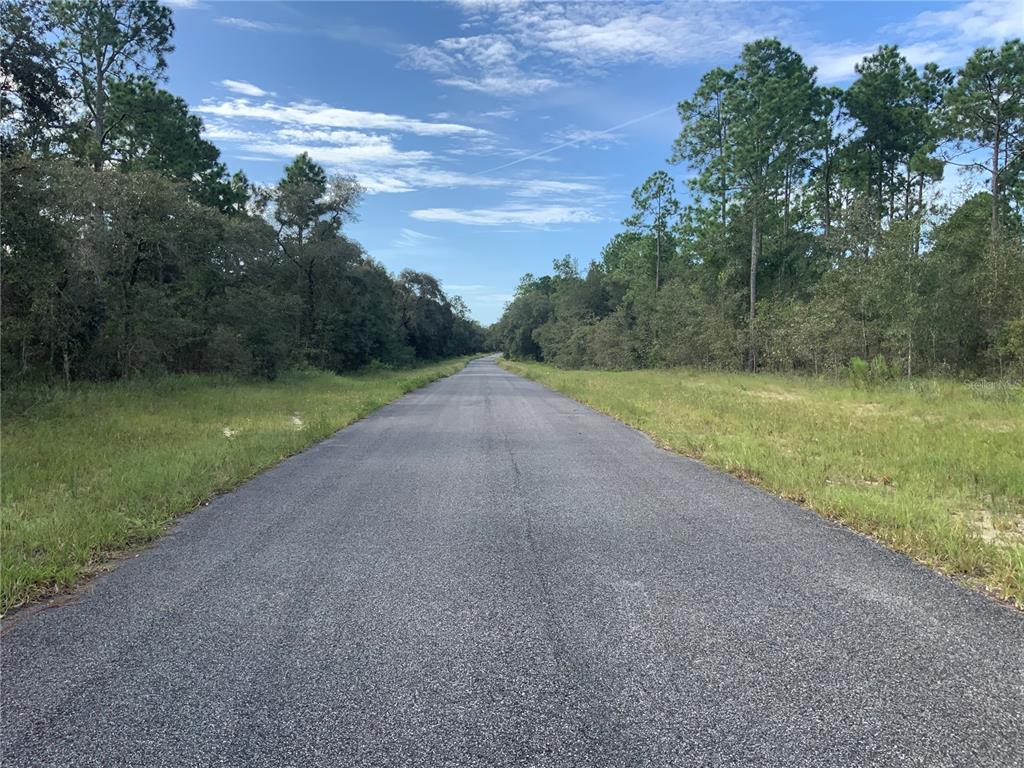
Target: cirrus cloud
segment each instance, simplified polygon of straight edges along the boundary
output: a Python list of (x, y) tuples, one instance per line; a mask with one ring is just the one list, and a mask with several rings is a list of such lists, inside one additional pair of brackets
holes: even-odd
[(454, 223), (475, 226), (501, 226), (518, 225), (532, 227), (546, 227), (563, 224), (590, 223), (601, 220), (596, 214), (583, 208), (564, 205), (545, 205), (533, 206), (509, 204), (495, 208), (466, 209), (450, 208), (433, 208), (413, 210), (410, 214), (412, 218), (424, 221)]
[(207, 100), (192, 108), (195, 112), (220, 118), (256, 120), (285, 124), (334, 128), (351, 128), (365, 130), (379, 130), (405, 132), (426, 136), (485, 135), (489, 131), (456, 123), (442, 122), (430, 122), (402, 115), (345, 109), (317, 102), (293, 102), (283, 104), (267, 101), (260, 103), (244, 98), (222, 100)]

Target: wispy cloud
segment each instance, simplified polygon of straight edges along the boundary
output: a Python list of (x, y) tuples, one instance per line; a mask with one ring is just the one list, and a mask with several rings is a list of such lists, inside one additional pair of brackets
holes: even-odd
[(575, 198), (585, 195), (591, 200), (602, 193), (602, 188), (595, 184), (584, 181), (573, 181), (538, 179), (526, 179), (511, 182), (510, 196), (528, 198), (546, 197)]
[[(461, 3), (470, 18), (465, 28), (486, 25), (487, 33), (439, 39), (431, 45), (407, 46), (404, 65), (436, 73), (441, 84), (501, 96), (526, 96), (549, 90), (572, 81), (572, 70), (579, 72), (642, 61), (668, 65), (707, 60), (721, 54), (736, 52), (745, 41), (786, 31), (796, 14), (791, 9), (773, 5), (690, 2), (650, 4), (606, 2), (602, 3)], [(555, 75), (550, 68), (556, 59), (562, 71)]]
[(468, 91), (484, 93), (499, 96), (530, 96), (555, 87), (559, 84), (556, 79), (548, 77), (531, 77), (519, 72), (515, 72), (505, 75), (486, 75), (478, 78), (462, 76), (438, 79), (439, 83)]
[(453, 223), (475, 226), (499, 226), (518, 225), (530, 227), (547, 227), (555, 225), (593, 222), (601, 220), (599, 216), (584, 208), (559, 205), (548, 205), (532, 206), (509, 204), (494, 208), (463, 209), (451, 208), (434, 208), (414, 210), (409, 214), (412, 218), (425, 221)]
[(603, 149), (623, 141), (623, 135), (612, 130), (587, 129), (569, 126), (547, 134), (546, 138), (551, 143), (563, 145), (577, 145)]
[(407, 132), (425, 136), (484, 135), (487, 131), (461, 124), (442, 122), (430, 122), (401, 115), (344, 109), (317, 102), (294, 102), (283, 104), (268, 101), (259, 103), (243, 98), (222, 100), (210, 99), (193, 108), (197, 113), (224, 118), (240, 118), (295, 125)]
[(572, 4), (572, 5), (549, 4), (505, 6), (498, 14), (499, 23), (524, 44), (563, 56), (584, 67), (599, 67), (641, 61), (670, 65), (707, 59), (723, 53), (732, 53), (748, 40), (784, 32), (795, 17), (788, 8), (764, 4), (736, 3), (680, 2), (658, 4), (610, 3)]
[[(528, 154), (523, 155), (513, 160), (482, 172), (489, 173), (505, 169), (514, 165), (531, 160), (539, 159), (564, 149), (580, 145), (584, 141), (578, 138), (574, 139), (571, 138), (554, 146)], [(591, 141), (600, 136), (615, 135), (615, 132), (674, 109), (674, 106), (668, 106), (631, 119), (606, 129), (587, 132), (586, 138)]]
[(973, 0), (946, 9), (923, 11), (907, 24), (898, 25), (895, 29), (924, 37), (954, 38), (974, 44), (994, 43), (1024, 34), (1024, 8), (1018, 0)]
[(273, 92), (265, 90), (253, 84), (246, 81), (227, 79), (219, 81), (220, 85), (228, 90), (245, 96), (256, 97), (261, 97), (274, 96)]
[(250, 19), (239, 17), (218, 17), (213, 20), (217, 23), (241, 29), (256, 31), (285, 31), (289, 28), (263, 21)]
[(406, 48), (404, 62), (406, 66), (431, 72), (439, 76), (438, 83), (469, 91), (486, 93), (499, 96), (522, 96), (535, 94), (555, 87), (559, 83), (551, 76), (527, 73), (519, 65), (526, 55), (519, 50), (511, 38), (501, 34), (485, 34), (476, 36), (444, 38), (429, 46), (412, 45)]
[(516, 116), (516, 111), (510, 108), (506, 107), (500, 109), (492, 110), (481, 113), (481, 117), (485, 117), (503, 119), (510, 119)]
[[(333, 171), (355, 175), (370, 193), (402, 193), (419, 189), (466, 188), (503, 190), (514, 198), (545, 198), (549, 201), (584, 194), (596, 198), (602, 191), (589, 180), (562, 179), (557, 180), (502, 178), (488, 174), (466, 173), (445, 166), (461, 153), (508, 156), (513, 151), (503, 147), (495, 134), (465, 124), (447, 121), (451, 115), (441, 114), (445, 122), (432, 122), (409, 116), (351, 110), (322, 103), (292, 102), (284, 104), (271, 100), (230, 98), (205, 100), (193, 109), (206, 119), (205, 137), (228, 145), (234, 157), (289, 159), (303, 152)], [(430, 149), (407, 145), (419, 136), (431, 140)], [(259, 87), (243, 81), (226, 81), (235, 87)], [(438, 142), (450, 142), (452, 146), (437, 148)]]
[(975, 48), (984, 45), (996, 45), (1008, 38), (1024, 35), (1024, 12), (1019, 0), (971, 0), (942, 10), (923, 11), (907, 22), (880, 29), (878, 39), (867, 43), (846, 41), (812, 44), (805, 47), (807, 60), (818, 68), (818, 77), (823, 82), (841, 82), (855, 78), (855, 65), (885, 42), (898, 42), (902, 53), (912, 65), (917, 66), (932, 62), (945, 66), (961, 65)]
[(435, 243), (441, 240), (438, 236), (427, 234), (411, 228), (401, 228), (398, 236), (392, 244), (392, 248), (405, 249), (421, 249), (425, 247), (430, 247)]
[(578, 184), (566, 181), (521, 180), (466, 173), (443, 167), (440, 157), (425, 149), (402, 149), (397, 145), (398, 138), (393, 134), (292, 124), (275, 125), (269, 129), (251, 121), (226, 120), (218, 116), (206, 125), (205, 134), (208, 139), (236, 145), (239, 158), (287, 160), (303, 152), (333, 171), (355, 175), (370, 193), (400, 193), (423, 189), (457, 188), (506, 189), (518, 196), (550, 196), (584, 190)]

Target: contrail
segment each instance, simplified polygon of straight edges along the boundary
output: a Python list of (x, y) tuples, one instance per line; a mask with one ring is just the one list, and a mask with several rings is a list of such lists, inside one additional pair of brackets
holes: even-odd
[[(581, 143), (583, 138), (569, 141), (489, 169), (476, 172), (470, 175), (480, 175), (504, 169), (522, 162), (534, 159)], [(608, 134), (676, 108), (676, 106), (672, 105), (630, 120), (604, 130), (593, 133), (591, 138)]]

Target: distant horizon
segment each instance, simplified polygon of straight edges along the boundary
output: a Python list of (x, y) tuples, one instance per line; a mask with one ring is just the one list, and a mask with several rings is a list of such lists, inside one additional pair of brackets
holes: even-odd
[[(231, 171), (242, 170), (256, 183), (272, 183), (292, 158), (303, 150), (332, 172), (354, 174), (369, 192), (346, 232), (392, 272), (407, 267), (436, 274), (449, 294), (463, 296), (474, 318), (487, 325), (496, 321), (523, 273), (548, 274), (553, 259), (569, 254), (583, 266), (595, 259), (629, 212), (631, 190), (653, 171), (664, 167), (676, 180), (685, 203), (687, 168), (665, 163), (680, 128), (674, 105), (690, 96), (705, 70), (732, 65), (745, 41), (775, 35), (818, 68), (818, 82), (845, 86), (854, 76), (854, 64), (881, 44), (897, 44), (912, 65), (960, 66), (974, 48), (1024, 33), (1024, 20), (1013, 2), (708, 3), (555, 5), (451, 3), (394, 3), (210, 3), (173, 1), (176, 51), (169, 56), (168, 88), (188, 101)], [(943, 185), (952, 192), (963, 180), (950, 173)]]

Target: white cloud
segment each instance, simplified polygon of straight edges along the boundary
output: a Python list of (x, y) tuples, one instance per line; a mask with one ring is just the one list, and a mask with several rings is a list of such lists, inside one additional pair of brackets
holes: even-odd
[(520, 96), (531, 95), (556, 87), (559, 82), (552, 77), (540, 74), (529, 74), (520, 68), (520, 63), (525, 57), (510, 38), (501, 34), (484, 34), (475, 36), (446, 38), (439, 40), (432, 46), (407, 46), (404, 62), (406, 66), (431, 72), (439, 76), (438, 83), (474, 92), (480, 92), (500, 96)]
[(596, 185), (586, 182), (577, 182), (557, 180), (526, 179), (521, 181), (511, 181), (512, 188), (510, 194), (517, 197), (548, 197), (552, 196), (567, 197), (586, 194), (590, 200), (593, 195), (600, 193), (602, 189)]
[(399, 235), (392, 244), (391, 248), (404, 249), (409, 249), (421, 251), (432, 247), (432, 244), (440, 240), (441, 238), (409, 228), (404, 227), (400, 229)]
[(274, 31), (282, 28), (278, 26), (267, 22), (237, 17), (217, 17), (214, 21), (217, 23), (242, 29), (257, 31)]
[(431, 158), (430, 152), (421, 151), (400, 151), (387, 139), (380, 141), (368, 141), (339, 146), (335, 145), (315, 145), (300, 143), (290, 143), (279, 141), (263, 141), (244, 145), (246, 150), (290, 159), (304, 152), (310, 155), (316, 162), (342, 170), (362, 168), (383, 165), (392, 166), (415, 165)]
[[(289, 159), (303, 152), (333, 171), (355, 175), (370, 193), (395, 193), (427, 188), (453, 188), (506, 189), (516, 197), (551, 197), (576, 193), (597, 194), (599, 187), (577, 181), (502, 178), (447, 169), (440, 166), (440, 158), (425, 149), (399, 149), (394, 135), (347, 129), (335, 129), (297, 124), (279, 125), (269, 130), (254, 130), (247, 120), (234, 120), (217, 116), (206, 124), (204, 134), (210, 140), (233, 143), (249, 159)], [(476, 137), (467, 140), (472, 144)]]
[(265, 90), (251, 83), (244, 81), (228, 79), (219, 81), (220, 85), (228, 90), (246, 96), (259, 97), (274, 96), (273, 92)]
[(420, 232), (409, 228), (402, 228), (400, 231), (401, 236), (415, 241), (432, 240), (439, 240), (439, 237)]
[(563, 70), (557, 77), (549, 69), (554, 60), (564, 69), (588, 70), (641, 61), (670, 65), (709, 59), (722, 54), (734, 54), (748, 40), (784, 32), (795, 15), (791, 9), (759, 4), (688, 2), (649, 4), (608, 2), (604, 3), (489, 3), (462, 5), (471, 15), (471, 21), (486, 24), (488, 31), (480, 35), (439, 39), (431, 46), (408, 46), (404, 64), (435, 73), (442, 84), (502, 96), (532, 95), (572, 81)]
[(263, 134), (240, 130), (233, 131), (220, 128), (212, 134), (207, 130), (208, 137), (227, 136), (226, 140), (239, 142), (240, 148), (248, 157), (261, 159), (276, 158), (283, 160), (290, 159), (301, 153), (306, 153), (315, 161), (336, 172), (354, 175), (369, 193), (401, 193), (427, 188), (500, 188), (509, 185), (507, 180), (469, 174), (437, 167), (437, 159), (429, 150), (400, 150), (389, 136), (339, 131), (304, 131), (300, 129), (284, 129)]
[(1024, 6), (1017, 0), (972, 0), (964, 4), (939, 11), (926, 11), (919, 14), (910, 22), (897, 28), (918, 35), (927, 36), (954, 37), (977, 44), (997, 43), (1009, 38), (1024, 35)]
[(218, 120), (205, 120), (204, 125), (203, 134), (206, 139), (213, 141), (229, 141), (233, 142), (250, 141), (256, 140), (260, 138), (261, 134), (246, 130)]
[[(613, 66), (641, 62), (672, 66), (736, 55), (745, 42), (770, 35), (799, 40), (806, 27), (799, 21), (808, 11), (800, 6), (762, 3), (683, 2), (650, 3), (606, 2), (579, 3), (459, 2), (468, 17), (465, 29), (485, 28), (485, 33), (440, 39), (430, 46), (411, 46), (406, 49), (405, 65), (435, 73), (441, 84), (501, 96), (528, 96), (572, 82), (574, 73), (590, 72)], [(880, 30), (877, 40), (825, 42), (806, 41), (797, 46), (817, 68), (822, 82), (835, 82), (853, 77), (853, 66), (884, 42), (897, 42), (910, 62), (918, 66), (931, 60), (948, 67), (960, 64), (978, 45), (990, 45), (1024, 34), (1024, 8), (1019, 0), (971, 0), (945, 8), (923, 11), (907, 22)], [(552, 61), (559, 62), (559, 74), (551, 72)]]
[(978, 46), (996, 45), (1011, 37), (1024, 35), (1024, 8), (1018, 1), (1005, 2), (1001, 0), (972, 0), (945, 10), (922, 12), (907, 22), (882, 29), (878, 40), (870, 43), (842, 42), (810, 45), (805, 48), (807, 61), (817, 67), (819, 80), (823, 82), (842, 82), (856, 77), (854, 66), (885, 42), (897, 42), (901, 52), (911, 64), (919, 67), (930, 61), (948, 67), (960, 66)]
[(445, 208), (434, 208), (414, 210), (409, 214), (412, 218), (425, 221), (453, 223), (475, 226), (496, 226), (519, 225), (531, 227), (544, 227), (561, 224), (597, 222), (601, 219), (589, 210), (561, 205), (551, 205), (531, 206), (508, 204), (497, 208), (467, 209)]
[(473, 92), (485, 93), (497, 96), (526, 96), (533, 95), (552, 88), (558, 85), (558, 81), (552, 78), (542, 77), (528, 77), (520, 73), (507, 76), (501, 76), (487, 75), (479, 78), (463, 77), (443, 78), (437, 81), (442, 84)]
[(426, 136), (481, 135), (489, 133), (485, 130), (454, 123), (428, 122), (406, 116), (382, 113), (350, 110), (313, 102), (280, 104), (272, 102), (257, 103), (244, 98), (223, 100), (207, 100), (192, 109), (198, 113), (222, 118), (260, 120), (295, 125), (407, 132)]
[[(494, 133), (455, 122), (430, 122), (407, 116), (350, 110), (319, 103), (302, 102), (280, 103), (271, 99), (227, 98), (206, 100), (193, 109), (206, 119), (204, 134), (208, 139), (232, 145), (224, 149), (234, 157), (284, 161), (304, 152), (331, 171), (354, 175), (370, 193), (398, 193), (424, 189), (463, 188), (500, 190), (513, 198), (574, 202), (573, 197), (586, 194), (591, 204), (601, 196), (602, 189), (586, 180), (560, 178), (556, 180), (497, 177), (492, 174), (468, 173), (446, 167), (456, 151), (476, 155), (502, 154), (507, 158), (510, 151)], [(429, 147), (407, 145), (415, 136), (431, 139)], [(524, 215), (518, 205), (516, 216)], [(436, 142), (449, 142), (438, 147)]]
[(606, 148), (612, 144), (619, 143), (623, 140), (623, 135), (612, 130), (583, 129), (570, 126), (547, 134), (547, 138), (550, 143), (584, 145), (599, 148)]

